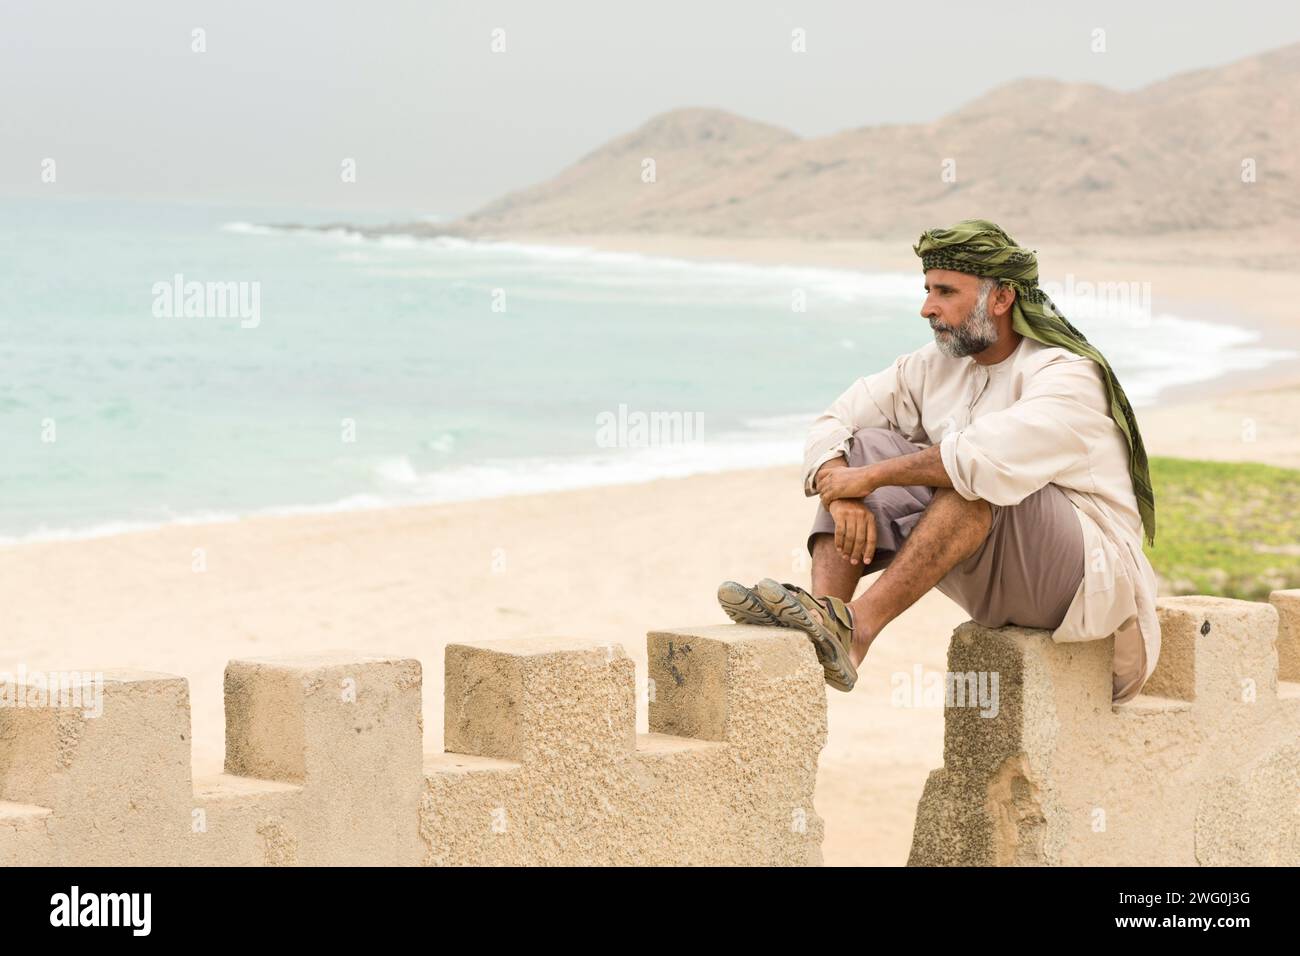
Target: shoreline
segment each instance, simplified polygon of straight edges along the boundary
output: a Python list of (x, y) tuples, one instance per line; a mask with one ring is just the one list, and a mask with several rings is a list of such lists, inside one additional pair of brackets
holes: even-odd
[[(649, 474), (615, 481), (536, 490), (523, 490), (447, 500), (388, 502), (360, 505), (335, 502), (316, 505), (273, 505), (238, 514), (184, 516), (161, 522), (134, 522), (127, 520), (108, 520), (82, 528), (43, 530), (8, 536), (0, 534), (0, 554), (37, 546), (67, 546), (108, 539), (156, 534), (173, 529), (201, 529), (257, 522), (310, 522), (346, 516), (387, 515), (436, 509), (454, 509), (464, 505), (532, 499), (546, 500), (552, 496), (581, 494), (607, 488), (632, 488), (699, 477), (724, 476), (750, 473), (761, 474), (799, 469), (798, 462), (780, 462), (702, 468), (675, 474)], [(1252, 402), (1271, 403), (1277, 395), (1300, 404), (1300, 386), (1291, 375), (1279, 375), (1275, 381), (1257, 372), (1241, 372), (1209, 382), (1174, 386), (1161, 392), (1170, 398), (1136, 409), (1149, 454), (1193, 458), (1198, 456), (1159, 451), (1160, 444), (1150, 441), (1149, 420), (1162, 419), (1169, 415), (1229, 402), (1245, 405)]]

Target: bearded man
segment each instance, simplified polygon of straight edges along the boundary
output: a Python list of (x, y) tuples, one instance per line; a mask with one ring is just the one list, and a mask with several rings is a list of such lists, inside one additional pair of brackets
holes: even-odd
[[(978, 623), (994, 628), (1009, 624), (1051, 630), (1055, 642), (1114, 638), (1113, 701), (1134, 698), (1154, 670), (1160, 647), (1155, 574), (1142, 549), (1142, 530), (1154, 542), (1155, 514), (1147, 457), (1131, 406), (1107, 361), (1058, 310), (1038, 285), (1037, 257), (991, 221), (966, 219), (951, 228), (926, 231), (914, 248), (924, 272), (926, 296), (920, 312), (934, 331), (934, 340), (853, 384), (812, 424), (804, 452), (804, 492), (822, 499), (806, 545), (812, 558), (812, 592), (767, 578), (751, 589), (729, 580), (719, 588), (719, 601), (734, 621), (798, 628), (813, 641), (831, 687), (850, 691), (870, 646), (887, 624), (934, 586), (955, 601)], [(864, 572), (884, 571), (856, 600), (853, 596)]]

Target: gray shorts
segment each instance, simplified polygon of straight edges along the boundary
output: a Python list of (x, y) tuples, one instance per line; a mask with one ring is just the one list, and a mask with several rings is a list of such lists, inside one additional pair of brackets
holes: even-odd
[[(979, 550), (949, 571), (935, 586), (964, 609), (979, 624), (996, 628), (1007, 624), (1050, 629), (1058, 627), (1076, 595), (1084, 576), (1084, 546), (1082, 529), (1072, 503), (1056, 485), (1050, 483), (1014, 506), (991, 505), (992, 526)], [(885, 486), (862, 499), (875, 518), (877, 536), (874, 557), (863, 573), (874, 573), (888, 566), (932, 499), (934, 488), (921, 486)], [(889, 429), (869, 428), (855, 432), (848, 455), (848, 465), (855, 467), (925, 449)], [(807, 543), (810, 555), (816, 534), (835, 532), (834, 520), (826, 508), (820, 504)]]

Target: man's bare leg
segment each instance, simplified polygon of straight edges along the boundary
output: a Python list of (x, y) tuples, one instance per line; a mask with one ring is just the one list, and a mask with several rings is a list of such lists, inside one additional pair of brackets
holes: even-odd
[[(992, 511), (983, 499), (967, 500), (951, 488), (936, 488), (930, 503), (888, 567), (862, 596), (848, 604), (853, 616), (854, 639), (850, 657), (855, 667), (861, 663), (874, 639), (886, 625), (933, 587), (954, 567), (977, 551), (990, 530)], [(834, 546), (833, 535), (818, 535), (814, 543), (813, 568), (813, 594), (832, 594), (849, 603), (861, 573), (871, 570), (870, 566), (854, 565), (844, 560)]]
[(814, 536), (812, 555), (811, 578), (812, 594), (817, 595), (833, 595), (847, 603), (852, 601), (857, 586), (866, 568), (861, 564), (852, 564), (835, 548), (834, 533), (820, 533)]

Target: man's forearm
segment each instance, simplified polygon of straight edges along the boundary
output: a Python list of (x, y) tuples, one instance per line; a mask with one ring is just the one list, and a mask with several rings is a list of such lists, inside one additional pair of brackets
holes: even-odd
[(936, 444), (919, 452), (882, 460), (868, 465), (872, 484), (877, 487), (890, 485), (901, 486), (954, 487), (943, 465), (939, 446)]

